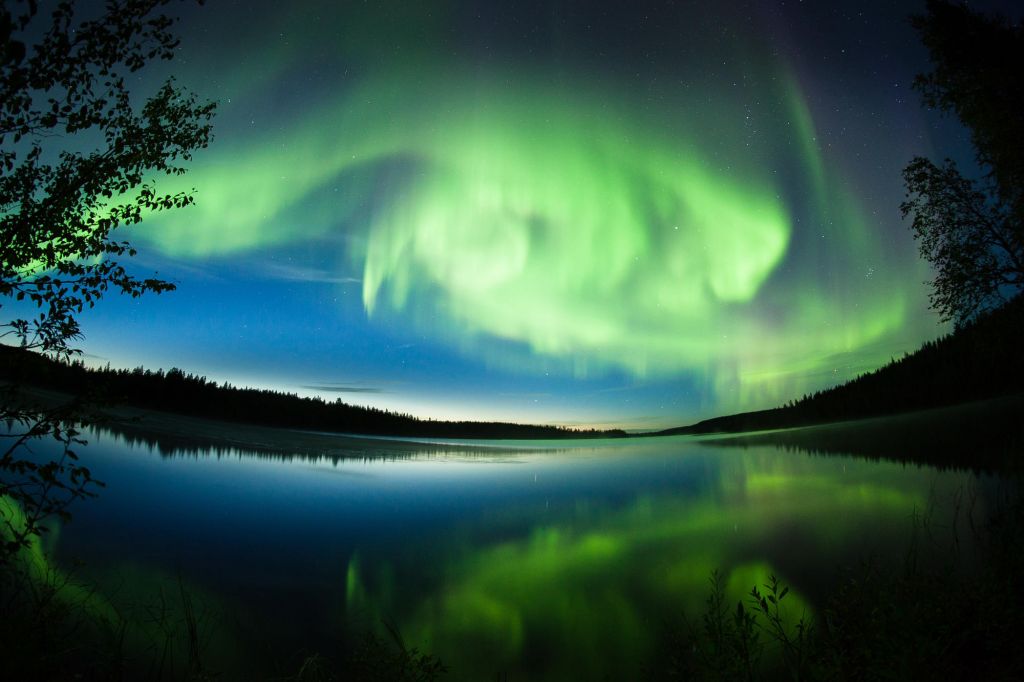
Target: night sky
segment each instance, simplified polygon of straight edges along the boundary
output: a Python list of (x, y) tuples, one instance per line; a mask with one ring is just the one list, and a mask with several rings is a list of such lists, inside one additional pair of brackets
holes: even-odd
[(909, 84), (927, 65), (927, 55), (905, 18), (924, 2), (823, 2), (701, 3), (667, 2), (212, 2), (181, 9), (179, 57), (141, 72), (132, 91), (150, 93), (167, 74), (219, 105), (211, 148), (195, 156), (188, 176), (161, 180), (163, 190), (196, 188), (196, 207), (151, 217), (123, 234), (140, 248), (133, 268), (177, 282), (177, 292), (134, 300), (112, 297), (82, 318), (88, 361), (118, 367), (177, 367), (215, 379), (409, 412), (418, 416), (657, 428), (736, 411), (769, 407), (871, 370), (947, 331), (927, 307), (927, 269), (899, 212), (902, 167), (915, 155), (971, 161), (967, 135), (955, 122), (924, 109)]

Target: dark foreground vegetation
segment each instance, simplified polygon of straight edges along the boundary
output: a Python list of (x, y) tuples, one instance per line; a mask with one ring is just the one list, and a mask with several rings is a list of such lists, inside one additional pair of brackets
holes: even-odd
[(825, 456), (852, 455), (870, 459), (922, 464), (941, 469), (971, 470), (977, 473), (994, 471), (1006, 476), (1024, 473), (1024, 393), (954, 406), (880, 417), (794, 428), (732, 434), (720, 434), (707, 441), (711, 445), (748, 447), (773, 446), (787, 450)]
[(178, 369), (150, 371), (139, 367), (132, 370), (89, 369), (81, 361), (62, 361), (12, 347), (0, 345), (0, 381), (58, 391), (78, 396), (88, 395), (97, 402), (108, 405), (127, 405), (213, 419), (285, 428), (358, 434), (415, 437), (523, 439), (619, 437), (627, 435), (621, 430), (607, 431), (514, 423), (428, 420), (380, 409), (350, 405), (338, 400), (332, 402), (272, 391), (220, 384)]
[(980, 549), (974, 563), (961, 554), (958, 538), (945, 547), (935, 545), (929, 528), (940, 519), (915, 518), (914, 536), (901, 565), (892, 567), (870, 557), (857, 567), (846, 569), (816, 617), (802, 616), (787, 608), (788, 588), (771, 578), (767, 584), (754, 586), (746, 599), (737, 603), (726, 598), (720, 576), (713, 574), (704, 613), (669, 634), (667, 667), (656, 666), (655, 680), (1016, 680), (1024, 678), (1024, 651), (1018, 643), (1024, 628), (1024, 592), (1018, 584), (1024, 560), (1019, 549), (1024, 538), (1024, 512), (1018, 499), (998, 512), (989, 523), (972, 531)]
[[(926, 513), (913, 519), (910, 546), (901, 559), (870, 557), (838, 574), (832, 590), (812, 614), (793, 606), (788, 587), (771, 577), (765, 584), (752, 585), (744, 598), (729, 597), (721, 574), (712, 573), (703, 612), (683, 614), (664, 624), (660, 644), (631, 678), (639, 680), (1015, 680), (1024, 678), (1024, 649), (1018, 643), (1024, 628), (1024, 591), (1018, 586), (1024, 560), (1019, 548), (1024, 540), (1024, 510), (1012, 495), (989, 521), (971, 525), (971, 536), (938, 542), (932, 532), (951, 520), (929, 518)], [(133, 602), (104, 597), (76, 582), (71, 572), (48, 568), (43, 551), (35, 545), (20, 555), (19, 563), (7, 566), (0, 588), (0, 655), (5, 679), (314, 680), (366, 680), (415, 682), (467, 679), (459, 671), (404, 640), (397, 625), (382, 621), (375, 632), (351, 633), (317, 652), (296, 652), (253, 672), (252, 652), (222, 649), (221, 629), (231, 628), (232, 616), (212, 609), (177, 579)], [(255, 643), (261, 661), (273, 647), (272, 642)], [(512, 679), (499, 670), (493, 679)]]
[(665, 430), (650, 435), (733, 433), (813, 425), (882, 416), (946, 406), (1021, 393), (1024, 389), (1024, 355), (1020, 351), (1020, 330), (1024, 329), (1024, 296), (1018, 296), (1003, 307), (970, 321), (955, 331), (935, 341), (927, 342), (918, 350), (842, 385), (806, 396), (783, 407), (714, 418), (689, 426)]

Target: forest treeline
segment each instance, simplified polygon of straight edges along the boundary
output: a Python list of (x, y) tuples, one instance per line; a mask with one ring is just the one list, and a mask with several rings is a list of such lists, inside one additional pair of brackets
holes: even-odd
[[(522, 439), (620, 437), (628, 436), (623, 430), (585, 430), (555, 426), (489, 422), (427, 420), (396, 412), (262, 389), (244, 388), (218, 383), (176, 368), (169, 370), (90, 368), (80, 361), (65, 362), (10, 346), (0, 345), (0, 380), (78, 395), (88, 394), (102, 404), (134, 406), (211, 419), (285, 428), (357, 434), (415, 437)], [(1021, 393), (1024, 389), (1024, 354), (1020, 353), (1020, 334), (1024, 327), (1024, 297), (1019, 296), (1006, 305), (878, 369), (839, 386), (810, 394), (779, 408), (724, 416), (644, 435), (731, 433), (812, 425), (902, 413)]]
[(1024, 331), (1024, 296), (1018, 296), (1005, 305), (966, 324), (961, 328), (934, 341), (927, 342), (918, 350), (839, 386), (810, 394), (781, 407), (714, 418), (688, 426), (669, 429), (651, 435), (698, 434), (725, 432), (729, 433), (812, 425), (887, 415), (953, 405), (1024, 392), (1024, 355), (1021, 351), (1021, 335)]
[(90, 368), (80, 361), (61, 361), (15, 347), (0, 345), (0, 381), (69, 393), (76, 396), (87, 395), (98, 404), (110, 406), (127, 405), (205, 418), (285, 428), (356, 434), (414, 437), (524, 439), (619, 437), (627, 435), (621, 430), (574, 429), (559, 426), (467, 421), (436, 421), (390, 411), (347, 404), (340, 399), (333, 402), (263, 389), (242, 388), (216, 382), (175, 368), (168, 370)]

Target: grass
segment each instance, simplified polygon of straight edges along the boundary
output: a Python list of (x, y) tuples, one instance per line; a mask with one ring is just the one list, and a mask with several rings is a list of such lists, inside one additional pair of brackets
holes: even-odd
[(698, 679), (753, 680), (762, 679), (766, 673), (781, 670), (788, 672), (791, 680), (809, 679), (812, 648), (816, 631), (813, 619), (803, 614), (795, 622), (782, 610), (789, 591), (773, 574), (765, 585), (752, 587), (745, 602), (738, 601), (734, 608), (726, 598), (725, 580), (717, 569), (710, 577), (710, 588), (704, 613), (700, 617), (698, 624), (684, 618), (686, 627), (681, 641), (674, 642), (666, 669), (668, 679)]
[(879, 560), (866, 560), (861, 566), (846, 570), (816, 618), (802, 615), (798, 620), (787, 619), (781, 609), (789, 590), (773, 577), (765, 585), (754, 586), (746, 599), (733, 605), (727, 601), (721, 574), (713, 573), (705, 609), (698, 621), (684, 620), (684, 626), (671, 633), (668, 662), (653, 666), (652, 678), (678, 680), (944, 680), (1024, 680), (1024, 649), (1019, 642), (1024, 630), (1024, 591), (1019, 583), (1024, 572), (1024, 510), (1019, 499), (997, 513), (989, 524), (975, 530), (980, 547), (979, 561), (969, 563), (960, 553), (958, 539), (945, 548), (930, 546), (931, 518), (916, 519), (914, 538), (900, 568), (884, 568)]

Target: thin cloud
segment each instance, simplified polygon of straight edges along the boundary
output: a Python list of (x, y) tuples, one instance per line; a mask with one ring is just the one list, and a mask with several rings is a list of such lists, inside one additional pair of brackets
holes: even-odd
[(302, 385), (301, 388), (317, 391), (340, 393), (381, 393), (385, 392), (382, 388), (341, 384), (311, 384), (309, 385)]
[(504, 397), (533, 400), (546, 399), (552, 397), (552, 394), (548, 392), (499, 392), (497, 395)]
[(353, 284), (362, 282), (361, 278), (346, 276), (339, 276), (322, 269), (295, 265), (273, 263), (264, 265), (264, 274), (273, 279), (302, 282), (338, 284)]

